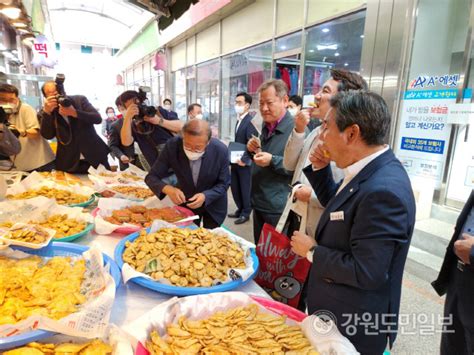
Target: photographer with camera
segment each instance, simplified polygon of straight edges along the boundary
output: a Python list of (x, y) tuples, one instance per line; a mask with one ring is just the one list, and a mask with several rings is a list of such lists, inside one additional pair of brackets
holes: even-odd
[(14, 168), (13, 163), (10, 159), (10, 156), (17, 155), (21, 150), (21, 145), (18, 139), (12, 131), (8, 127), (8, 116), (2, 106), (0, 106), (0, 171), (5, 170), (10, 170)]
[(99, 136), (94, 128), (94, 124), (101, 124), (102, 120), (100, 115), (95, 108), (91, 105), (86, 97), (81, 95), (66, 96), (64, 89), (64, 75), (58, 74), (55, 81), (47, 81), (41, 89), (45, 99), (43, 107), (39, 114), (41, 123), (41, 135), (47, 139), (57, 138), (56, 169), (63, 171), (73, 173), (86, 174), (90, 166), (97, 167), (100, 163), (109, 169), (108, 158), (109, 148)]
[(16, 170), (27, 171), (27, 172), (35, 170), (40, 171), (51, 171), (54, 167), (54, 161), (55, 157), (53, 152), (47, 141), (40, 135), (40, 126), (36, 112), (32, 107), (20, 100), (18, 90), (15, 86), (7, 84), (0, 84), (0, 106), (3, 110), (5, 126), (17, 137), (21, 145), (21, 151), (15, 154), (11, 154), (10, 158), (15, 166)]
[(123, 123), (120, 134), (122, 145), (126, 147), (132, 146), (136, 140), (148, 164), (152, 166), (159, 156), (164, 147), (166, 142), (182, 129), (183, 123), (178, 118), (168, 119), (164, 119), (158, 112), (155, 107), (145, 105), (146, 93), (140, 90), (138, 92), (129, 90), (121, 94), (120, 101), (126, 110), (124, 114)]

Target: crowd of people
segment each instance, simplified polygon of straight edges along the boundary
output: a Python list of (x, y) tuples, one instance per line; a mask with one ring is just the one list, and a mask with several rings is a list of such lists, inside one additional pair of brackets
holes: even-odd
[[(307, 223), (305, 231), (287, 230), (293, 252), (311, 263), (310, 273), (304, 285), (301, 308), (312, 314), (324, 309), (335, 316), (338, 328), (362, 354), (382, 354), (396, 339), (403, 271), (415, 223), (415, 200), (407, 173), (386, 142), (391, 119), (389, 109), (381, 96), (369, 91), (366, 81), (357, 73), (333, 69), (330, 77), (315, 96), (312, 107), (304, 108), (300, 96), (289, 96), (286, 84), (280, 80), (268, 80), (258, 88), (258, 108), (263, 121), (261, 129), (253, 124), (251, 110), (252, 96), (243, 91), (236, 95), (234, 108), (237, 119), (234, 140), (229, 147), (213, 136), (209, 123), (202, 119), (202, 106), (195, 102), (188, 107), (186, 122), (181, 121), (172, 109), (172, 102), (168, 98), (155, 111), (143, 105), (138, 91), (125, 91), (115, 100), (118, 116), (112, 106), (106, 109), (107, 118), (103, 123), (100, 115), (84, 95), (67, 96), (68, 102), (60, 99), (55, 81), (47, 82), (43, 85), (44, 104), (39, 113), (19, 99), (17, 88), (6, 84), (0, 85), (0, 104), (6, 120), (0, 122), (0, 157), (10, 169), (45, 171), (55, 169), (73, 173), (86, 173), (89, 167), (101, 164), (109, 168), (108, 153), (118, 159), (122, 171), (132, 163), (148, 171), (145, 182), (158, 198), (168, 197), (174, 204), (187, 207), (201, 218), (195, 223), (211, 229), (222, 224), (227, 215), (237, 224), (246, 223), (252, 213), (254, 242), (258, 244), (264, 223), (277, 225), (286, 206), (290, 203), (306, 204)], [(468, 273), (452, 276), (458, 270), (469, 270), (474, 255), (472, 226), (474, 219), (472, 194), (449, 247), (440, 278), (433, 284), (441, 295), (448, 290), (446, 313), (455, 315), (456, 339), (449, 333), (443, 334), (443, 354), (472, 352), (473, 332), (460, 304), (470, 313), (471, 303), (466, 304), (467, 291), (458, 291), (455, 283), (474, 282)], [(227, 191), (230, 186), (237, 209), (228, 214)], [(108, 145), (99, 137), (93, 127), (102, 123)], [(47, 139), (57, 141), (56, 155), (51, 149)], [(134, 145), (139, 147), (144, 159), (138, 159)], [(370, 320), (375, 326), (369, 329), (361, 319)]]

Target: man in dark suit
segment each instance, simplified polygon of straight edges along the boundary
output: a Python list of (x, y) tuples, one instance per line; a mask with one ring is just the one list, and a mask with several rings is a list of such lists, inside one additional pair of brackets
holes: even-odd
[(446, 327), (441, 339), (441, 355), (460, 354), (474, 354), (474, 303), (472, 299), (474, 291), (474, 190), (472, 190), (470, 196), (457, 220), (453, 236), (448, 246), (443, 264), (438, 277), (432, 284), (436, 291), (441, 296), (447, 293), (444, 312), (445, 322)]
[[(307, 305), (310, 314), (324, 312), (334, 318), (341, 333), (349, 339), (361, 354), (382, 354), (386, 348), (388, 339), (391, 347), (396, 337), (403, 271), (415, 222), (415, 202), (409, 178), (404, 168), (384, 141), (390, 125), (390, 113), (382, 97), (374, 93), (363, 91), (350, 91), (337, 93), (331, 100), (331, 109), (323, 121), (321, 136), (322, 144), (316, 147), (310, 157), (311, 164), (303, 170), (325, 209), (317, 227), (315, 239), (302, 233), (294, 232), (291, 243), (294, 251), (301, 256), (305, 256), (312, 264), (308, 281)], [(344, 169), (345, 178), (341, 183), (335, 183), (328, 161), (333, 160), (339, 168)]]
[(179, 119), (177, 113), (174, 111), (172, 111), (172, 102), (170, 99), (166, 98), (163, 102), (163, 106), (158, 106), (158, 109), (161, 115), (164, 119), (172, 120), (176, 120)]
[[(245, 155), (240, 159), (231, 163), (231, 191), (238, 210), (233, 213), (227, 215), (232, 218), (237, 218), (233, 223), (240, 224), (248, 222), (251, 210), (250, 200), (251, 184), (251, 161), (249, 155)], [(244, 92), (236, 94), (235, 105), (235, 110), (238, 116), (235, 131), (235, 142), (242, 145), (242, 151), (246, 150), (246, 146), (252, 135), (258, 136), (258, 132), (252, 122), (252, 115), (248, 112), (252, 103), (252, 97)]]
[(100, 163), (109, 169), (108, 158), (109, 149), (105, 143), (98, 135), (93, 125), (102, 123), (102, 118), (95, 108), (91, 105), (85, 96), (77, 95), (67, 97), (72, 101), (72, 105), (67, 107), (59, 105), (57, 98), (58, 92), (55, 81), (48, 81), (43, 85), (42, 90), (43, 94), (46, 98), (42, 109), (38, 115), (41, 127), (40, 131), (42, 136), (47, 139), (57, 138), (56, 167), (59, 170), (74, 173), (86, 174), (90, 166), (97, 167)]
[[(173, 203), (189, 208), (202, 219), (205, 228), (214, 228), (220, 226), (224, 220), (227, 213), (227, 190), (230, 184), (229, 159), (227, 147), (217, 139), (211, 137), (211, 131), (207, 121), (199, 120), (190, 120), (184, 125), (181, 136), (174, 137), (168, 141), (159, 157), (146, 177), (145, 181), (155, 195), (161, 198), (167, 195)], [(163, 180), (168, 174), (170, 168), (176, 175), (178, 183), (177, 187), (167, 184)], [(199, 225), (200, 221), (194, 222)]]

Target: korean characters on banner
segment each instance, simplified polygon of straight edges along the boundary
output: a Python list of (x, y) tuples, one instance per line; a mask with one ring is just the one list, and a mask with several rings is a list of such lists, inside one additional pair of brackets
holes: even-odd
[(45, 35), (40, 35), (35, 38), (33, 46), (33, 59), (31, 63), (33, 66), (38, 67), (45, 66), (49, 68), (53, 68), (58, 62), (56, 54), (55, 45), (54, 43), (50, 43)]
[(399, 133), (396, 145), (397, 155), (411, 178), (419, 178), (431, 180), (435, 189), (439, 189), (441, 185), (451, 129), (451, 125), (447, 124), (448, 107), (456, 101), (457, 89), (446, 89), (444, 90), (409, 90), (405, 92), (403, 103)]

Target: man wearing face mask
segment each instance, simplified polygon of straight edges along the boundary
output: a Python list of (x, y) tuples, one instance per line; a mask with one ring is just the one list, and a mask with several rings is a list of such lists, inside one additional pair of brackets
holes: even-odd
[[(245, 153), (240, 160), (231, 163), (231, 191), (238, 210), (232, 213), (227, 216), (233, 218), (238, 218), (233, 222), (239, 225), (248, 221), (251, 211), (251, 158)], [(234, 108), (237, 115), (237, 122), (235, 128), (235, 142), (241, 145), (244, 152), (248, 141), (254, 136), (258, 136), (258, 131), (251, 122), (253, 118), (249, 111), (252, 102), (252, 98), (248, 93), (242, 92), (236, 95)]]
[[(158, 198), (164, 198), (166, 194), (174, 204), (190, 208), (195, 214), (200, 216), (200, 220), (194, 222), (199, 226), (201, 221), (205, 228), (215, 228), (223, 224), (227, 211), (227, 190), (230, 184), (229, 159), (227, 147), (217, 139), (211, 137), (211, 130), (207, 121), (199, 120), (188, 120), (182, 130), (182, 135), (174, 137), (167, 142), (160, 156), (144, 180)], [(164, 180), (170, 168), (175, 173), (178, 181), (177, 187), (167, 184)]]
[(8, 115), (9, 130), (18, 132), (18, 138), (21, 144), (21, 150), (17, 155), (11, 156), (11, 160), (18, 170), (27, 171), (51, 171), (54, 167), (54, 161), (55, 157), (53, 152), (47, 141), (40, 135), (40, 126), (36, 112), (32, 107), (25, 103), (21, 102), (18, 96), (18, 89), (14, 86), (7, 84), (2, 84), (0, 87), (0, 104)]
[(172, 111), (172, 101), (168, 98), (163, 101), (163, 106), (159, 106), (158, 108), (161, 115), (166, 119), (178, 119), (178, 116), (176, 112)]
[(114, 101), (117, 108), (121, 114), (119, 115), (117, 120), (111, 125), (109, 138), (108, 140), (108, 144), (111, 151), (112, 155), (118, 159), (121, 172), (129, 167), (129, 163), (135, 164), (136, 156), (135, 152), (134, 145), (126, 146), (122, 145), (121, 141), (120, 134), (123, 124), (123, 115), (126, 111), (125, 107), (121, 103), (120, 96)]
[(189, 105), (187, 109), (188, 117), (189, 120), (196, 119), (203, 119), (202, 108), (203, 107), (199, 104), (197, 103), (193, 103)]

